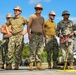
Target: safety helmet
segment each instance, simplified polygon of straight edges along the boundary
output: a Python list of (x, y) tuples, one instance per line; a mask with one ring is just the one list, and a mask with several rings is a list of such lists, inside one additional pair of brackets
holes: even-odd
[(36, 4), (34, 8), (42, 8), (43, 9), (42, 5), (40, 4)]
[(20, 6), (16, 6), (13, 10), (18, 10), (22, 12), (22, 10)]
[(8, 17), (12, 17), (12, 15), (13, 14), (9, 13), (5, 16)]
[(70, 15), (70, 13), (66, 10), (62, 12), (62, 16), (66, 14)]
[(53, 11), (49, 11), (51, 12), (48, 14), (55, 15), (57, 14)]

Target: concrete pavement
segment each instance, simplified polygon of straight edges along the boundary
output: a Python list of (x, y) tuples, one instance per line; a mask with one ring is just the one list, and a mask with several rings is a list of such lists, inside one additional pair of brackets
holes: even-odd
[(58, 69), (47, 69), (47, 68), (43, 71), (36, 70), (30, 71), (28, 70), (29, 68), (25, 66), (26, 67), (20, 67), (20, 69), (18, 70), (0, 70), (0, 75), (76, 75), (76, 72), (57, 72)]

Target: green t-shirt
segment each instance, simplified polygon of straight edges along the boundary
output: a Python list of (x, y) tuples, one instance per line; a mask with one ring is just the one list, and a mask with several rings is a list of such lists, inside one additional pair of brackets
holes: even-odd
[(26, 18), (19, 16), (21, 17), (17, 18), (14, 17), (8, 20), (7, 23), (9, 25), (11, 25), (12, 33), (13, 34), (19, 33), (19, 32), (23, 31), (25, 23), (26, 25), (27, 23), (27, 22)]

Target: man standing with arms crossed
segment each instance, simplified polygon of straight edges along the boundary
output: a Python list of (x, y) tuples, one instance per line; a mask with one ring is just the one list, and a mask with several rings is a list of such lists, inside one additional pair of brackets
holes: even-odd
[[(6, 62), (8, 50), (8, 46), (9, 38), (10, 37), (7, 32), (6, 29), (6, 25), (8, 29), (8, 31), (11, 31), (11, 25), (7, 26), (7, 24), (3, 24), (1, 28), (1, 33), (3, 34), (3, 38), (2, 43), (0, 48), (1, 48), (0, 52), (1, 50), (1, 57), (2, 63), (0, 64), (0, 68), (3, 69), (4, 69), (4, 65)], [(6, 20), (8, 21), (11, 17), (12, 19), (12, 14), (10, 13), (9, 12), (6, 16)], [(7, 64), (6, 63), (6, 65), (7, 65)]]
[(43, 51), (43, 44), (44, 46), (43, 42), (44, 30), (44, 19), (41, 15), (41, 13), (43, 9), (42, 5), (41, 4), (37, 4), (34, 9), (35, 9), (36, 13), (31, 15), (28, 20), (28, 24), (27, 28), (29, 41), (30, 57), (30, 59), (29, 70), (33, 70), (33, 63), (36, 59), (36, 69), (39, 70), (44, 70), (44, 68), (40, 66), (41, 59), (41, 55)]
[(23, 33), (24, 25), (27, 24), (27, 20), (23, 17), (20, 16), (20, 15), (22, 11), (23, 10), (19, 7), (21, 6), (17, 6), (12, 10), (14, 10), (14, 14), (15, 16), (7, 21), (7, 24), (8, 26), (11, 25), (11, 30), (12, 28), (11, 34), (9, 32), (7, 28), (7, 30), (9, 35), (10, 35), (12, 36), (9, 38), (8, 51), (8, 57), (7, 64), (8, 64), (6, 68), (7, 70), (12, 68), (12, 65), (13, 57), (15, 57), (15, 61), (14, 59), (15, 63), (15, 68), (13, 69), (18, 70), (19, 69), (19, 65), (21, 61), (22, 54), (22, 50), (24, 38), (24, 34), (25, 35), (27, 31), (24, 31)]

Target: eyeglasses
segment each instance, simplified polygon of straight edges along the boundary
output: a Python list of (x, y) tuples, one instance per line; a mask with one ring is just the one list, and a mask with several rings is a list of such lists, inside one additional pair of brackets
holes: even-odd
[(49, 14), (49, 16), (55, 16), (57, 15)]
[(43, 8), (35, 8), (35, 10), (43, 10)]

